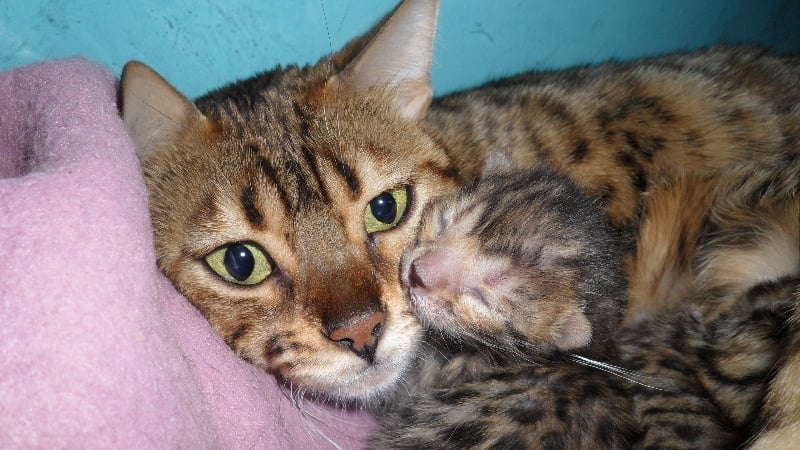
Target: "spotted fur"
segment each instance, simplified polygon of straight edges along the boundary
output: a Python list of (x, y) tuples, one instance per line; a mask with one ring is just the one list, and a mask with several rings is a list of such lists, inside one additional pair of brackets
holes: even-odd
[[(191, 102), (141, 62), (127, 64), (121, 79), (120, 108), (140, 157), (149, 191), (159, 267), (205, 316), (238, 355), (274, 373), (300, 391), (342, 402), (369, 402), (393, 390), (413, 360), (422, 331), (406, 304), (398, 276), (401, 253), (415, 234), (423, 206), (475, 176), (489, 154), (500, 148), (517, 166), (551, 165), (601, 200), (608, 219), (626, 246), (631, 292), (662, 293), (665, 280), (657, 274), (675, 270), (676, 280), (687, 280), (686, 298), (701, 298), (703, 285), (714, 291), (715, 305), (763, 280), (799, 270), (797, 236), (790, 233), (797, 205), (800, 125), (800, 63), (796, 57), (777, 56), (756, 47), (721, 47), (629, 63), (613, 63), (558, 72), (525, 74), (433, 100), (429, 74), (438, 4), (437, 0), (406, 0), (370, 31), (313, 66), (278, 68), (222, 88)], [(244, 287), (227, 282), (210, 270), (205, 258), (218, 248), (231, 243), (247, 243), (263, 250), (273, 270), (263, 282)], [(364, 232), (364, 210), (377, 195), (400, 187), (409, 191), (409, 205), (394, 228), (376, 233)], [(657, 295), (631, 295), (629, 321), (638, 321), (682, 301)], [(670, 211), (658, 193), (670, 198), (692, 197), (697, 202), (662, 221), (659, 211)], [(747, 232), (734, 223), (752, 216), (765, 219), (765, 230), (784, 230), (779, 234)], [(680, 248), (681, 267), (667, 255), (663, 261), (650, 261), (651, 248)], [(685, 223), (693, 234), (669, 233), (673, 223)], [(770, 265), (773, 248), (781, 250), (781, 265)], [(696, 191), (690, 179), (702, 180), (706, 195)], [(735, 252), (728, 251), (728, 231), (735, 234)], [(748, 277), (729, 276), (732, 268)]]
[[(632, 448), (728, 449), (744, 446), (751, 435), (761, 429), (757, 417), (783, 347), (796, 338), (796, 330), (784, 326), (797, 306), (791, 292), (798, 287), (798, 278), (790, 278), (756, 287), (736, 301), (732, 310), (708, 323), (699, 321), (691, 312), (652, 317), (633, 327), (621, 328), (614, 338), (611, 352), (587, 355), (626, 369), (608, 369), (606, 364), (585, 365), (574, 358), (554, 357), (534, 363), (499, 364), (461, 346), (455, 355), (443, 353), (455, 347), (439, 346), (426, 357), (409, 392), (404, 390), (391, 406), (377, 413), (380, 427), (371, 448), (531, 448), (588, 448), (609, 449)], [(767, 434), (763, 438), (775, 439), (780, 433)]]
[[(404, 389), (377, 414), (381, 428), (372, 446), (379, 448), (661, 448), (727, 449), (742, 445), (757, 427), (759, 411), (775, 368), (779, 366), (783, 348), (797, 337), (788, 322), (796, 306), (795, 292), (800, 288), (800, 277), (792, 276), (759, 284), (734, 298), (714, 314), (705, 313), (705, 303), (684, 302), (678, 310), (652, 315), (631, 325), (619, 326), (625, 298), (622, 253), (614, 250), (614, 233), (603, 221), (603, 212), (568, 179), (541, 167), (524, 171), (494, 170), (427, 208), (418, 237), (403, 259), (403, 277), (413, 310), (429, 330), (428, 350)], [(593, 342), (575, 344), (574, 334), (583, 332), (582, 323), (591, 325)]]

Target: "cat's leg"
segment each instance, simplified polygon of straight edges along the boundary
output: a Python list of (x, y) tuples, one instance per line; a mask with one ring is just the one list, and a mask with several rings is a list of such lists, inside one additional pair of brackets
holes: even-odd
[(673, 181), (665, 182), (648, 192), (644, 207), (643, 220), (639, 233), (636, 251), (626, 259), (625, 267), (629, 282), (629, 306), (624, 319), (625, 324), (634, 324), (681, 306), (693, 290), (696, 276), (694, 262), (698, 237), (702, 231), (706, 214), (715, 197), (713, 183), (700, 177), (684, 177)]

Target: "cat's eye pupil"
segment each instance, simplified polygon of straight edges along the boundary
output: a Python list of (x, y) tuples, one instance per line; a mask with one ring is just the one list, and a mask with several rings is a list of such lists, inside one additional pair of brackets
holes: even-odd
[(369, 205), (372, 213), (377, 220), (385, 224), (390, 224), (394, 221), (397, 214), (397, 204), (395, 199), (390, 192), (384, 192), (372, 200)]
[(239, 281), (244, 281), (248, 279), (254, 270), (255, 264), (255, 259), (251, 251), (243, 244), (231, 244), (227, 249), (224, 256), (224, 265), (231, 277)]

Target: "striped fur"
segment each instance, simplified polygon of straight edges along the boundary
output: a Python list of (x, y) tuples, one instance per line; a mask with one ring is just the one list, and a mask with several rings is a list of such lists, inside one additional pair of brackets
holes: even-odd
[[(679, 306), (683, 299), (714, 299), (707, 304), (711, 317), (755, 284), (800, 270), (796, 217), (800, 166), (800, 60), (777, 56), (758, 48), (724, 47), (622, 64), (613, 63), (558, 72), (525, 74), (432, 100), (429, 73), (438, 1), (406, 0), (366, 34), (312, 66), (279, 68), (222, 88), (192, 102), (141, 62), (127, 65), (121, 79), (120, 108), (143, 165), (150, 196), (158, 264), (239, 355), (281, 377), (295, 389), (343, 402), (368, 402), (394, 389), (413, 359), (422, 331), (406, 303), (398, 277), (401, 253), (414, 236), (423, 206), (476, 175), (489, 154), (501, 148), (515, 165), (526, 167), (547, 163), (602, 200), (609, 221), (628, 251), (626, 268), (631, 286), (629, 324)], [(274, 271), (262, 282), (242, 287), (222, 280), (204, 262), (211, 252), (233, 242), (261, 247)], [(396, 188), (408, 188), (409, 208), (394, 228), (374, 234), (364, 231), (364, 210), (375, 197)], [(800, 392), (790, 377), (777, 377), (775, 392)], [(757, 232), (743, 227), (753, 217), (761, 224)], [(780, 265), (773, 262), (772, 250), (781, 249)], [(686, 198), (693, 203), (684, 207), (675, 201)], [(679, 291), (667, 290), (674, 278)], [(343, 328), (354, 336), (340, 338)]]
[[(743, 447), (752, 433), (760, 427), (757, 417), (783, 346), (797, 339), (796, 330), (785, 326), (787, 319), (798, 313), (792, 291), (800, 286), (800, 279), (791, 277), (757, 286), (734, 301), (731, 310), (707, 322), (699, 321), (691, 311), (650, 317), (636, 325), (623, 328), (612, 338), (613, 346), (603, 354), (587, 354), (595, 360), (611, 361), (627, 370), (609, 370), (608, 364), (585, 363), (585, 359), (553, 357), (533, 363), (498, 365), (464, 347), (455, 355), (441, 354), (449, 347), (439, 347), (423, 360), (418, 379), (391, 406), (377, 414), (381, 427), (372, 444), (373, 448), (575, 449), (580, 448), (615, 449), (625, 448), (724, 449)], [(791, 420), (774, 424), (774, 433), (763, 434), (766, 448), (790, 448)], [(780, 434), (780, 426), (787, 426), (789, 433)], [(785, 446), (772, 447), (779, 438)]]
[[(761, 284), (729, 298), (725, 306), (709, 314), (704, 300), (694, 305), (685, 300), (677, 307), (619, 327), (625, 297), (622, 255), (613, 249), (614, 234), (602, 221), (603, 213), (567, 179), (541, 168), (524, 171), (492, 170), (487, 175), (427, 208), (418, 237), (403, 259), (403, 277), (415, 313), (431, 331), (426, 345), (430, 348), (405, 389), (377, 415), (381, 428), (372, 445), (378, 448), (654, 448), (728, 449), (742, 445), (757, 427), (760, 408), (784, 347), (798, 339), (789, 321), (795, 309), (800, 277), (792, 276)], [(593, 342), (576, 346), (570, 336), (578, 332), (573, 317), (582, 317), (591, 324)]]

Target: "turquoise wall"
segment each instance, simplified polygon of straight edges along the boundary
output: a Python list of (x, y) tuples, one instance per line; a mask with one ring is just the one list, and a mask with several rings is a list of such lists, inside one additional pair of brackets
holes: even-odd
[[(148, 63), (189, 96), (196, 96), (225, 82), (244, 77), (280, 64), (312, 62), (366, 29), (396, 2), (392, 0), (279, 0), (257, 1), (231, 0), (183, 1), (147, 0), (119, 3), (106, 0), (0, 0), (0, 70), (52, 58), (81, 55), (104, 63), (117, 73), (128, 59), (138, 59)], [(433, 73), (434, 89), (439, 93), (476, 84), (482, 81), (531, 68), (556, 68), (613, 58), (623, 59), (707, 45), (716, 42), (757, 42), (785, 51), (800, 51), (800, 1), (794, 0), (443, 0)]]

